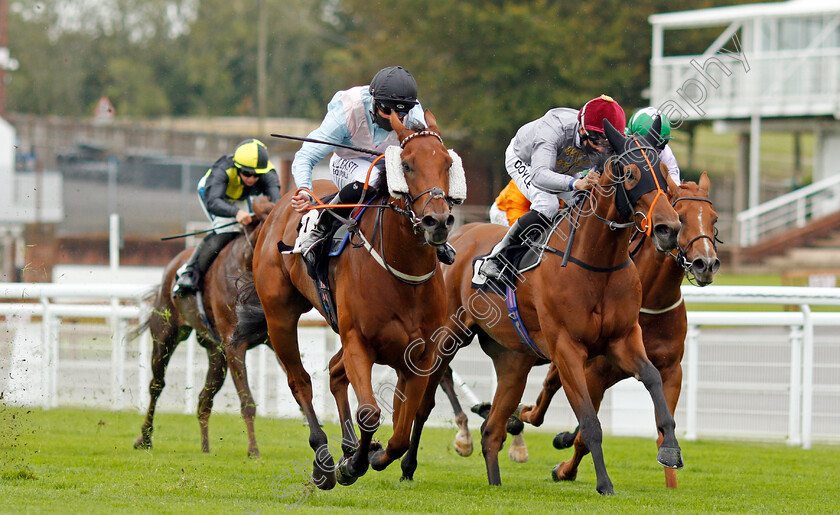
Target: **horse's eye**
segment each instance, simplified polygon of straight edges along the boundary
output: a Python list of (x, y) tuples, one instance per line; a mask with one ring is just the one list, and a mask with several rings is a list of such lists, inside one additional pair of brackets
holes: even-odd
[(405, 172), (409, 172), (412, 170), (407, 162), (403, 162), (402, 165), (404, 173)]

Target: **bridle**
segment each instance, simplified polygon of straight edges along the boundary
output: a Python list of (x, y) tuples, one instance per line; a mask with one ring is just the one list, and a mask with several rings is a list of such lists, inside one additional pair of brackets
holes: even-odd
[[(693, 238), (683, 247), (678, 244), (677, 248), (668, 253), (685, 272), (688, 279), (691, 284), (695, 284), (695, 280), (691, 263), (687, 257), (687, 253), (692, 245), (698, 241), (703, 239), (707, 239), (711, 242), (713, 249), (717, 252), (716, 243), (724, 243), (718, 237), (718, 228), (714, 226), (714, 232), (712, 236), (705, 234), (701, 234)], [(705, 202), (713, 206), (712, 200), (704, 197), (686, 196), (676, 198), (671, 202), (671, 206), (675, 207), (678, 202), (685, 200)], [(636, 246), (630, 253), (630, 257), (634, 258), (636, 254), (640, 251), (646, 236), (643, 232), (643, 235)], [(635, 239), (635, 235), (631, 240)]]
[[(678, 244), (677, 248), (673, 251), (669, 253), (676, 261), (680, 267), (684, 269), (690, 282), (694, 285), (694, 276), (691, 265), (687, 258), (687, 253), (692, 245), (696, 242), (702, 239), (707, 239), (710, 241), (714, 251), (717, 252), (716, 243), (723, 243), (718, 237), (718, 230), (715, 225), (713, 235), (701, 234), (691, 239), (684, 248)], [(712, 201), (709, 198), (690, 196), (675, 198), (671, 203), (672, 207), (676, 207), (676, 205), (679, 201), (686, 200), (700, 201), (713, 205)]]
[[(435, 199), (444, 199), (447, 203), (450, 215), (453, 206), (461, 203), (446, 195), (444, 191), (438, 187), (432, 187), (414, 196), (409, 192), (400, 194), (405, 205), (405, 209), (391, 202), (386, 205), (395, 212), (407, 218), (416, 234), (422, 233), (420, 226), (422, 222), (422, 216), (418, 216), (413, 207), (414, 203), (428, 193), (429, 196), (419, 213), (423, 216), (427, 207), (430, 202)], [(431, 136), (436, 137), (445, 150), (445, 145), (440, 135), (434, 131), (426, 130), (422, 130), (413, 133), (405, 137), (400, 143), (400, 148), (405, 149), (406, 144), (416, 137)]]
[[(384, 208), (388, 208), (407, 219), (411, 225), (415, 234), (421, 234), (422, 216), (418, 216), (414, 209), (413, 205), (425, 195), (429, 195), (419, 213), (423, 216), (428, 205), (432, 200), (440, 198), (446, 201), (450, 214), (453, 206), (459, 203), (455, 199), (448, 197), (440, 187), (432, 187), (414, 196), (409, 192), (399, 194), (405, 206), (401, 207), (390, 200), (377, 206), (370, 206), (379, 208), (374, 226), (373, 239), (379, 234), (378, 252), (355, 223), (351, 227), (350, 231), (359, 236), (361, 242), (355, 246), (362, 246), (367, 249), (376, 262), (401, 282), (411, 285), (417, 285), (425, 283), (434, 276), (438, 268), (436, 263), (432, 271), (421, 275), (408, 274), (400, 271), (391, 266), (384, 257), (384, 237), (382, 220)], [(422, 130), (409, 135), (400, 142), (400, 146), (403, 150), (406, 144), (416, 137), (435, 136), (445, 148), (441, 135), (429, 130)]]
[[(634, 136), (633, 141), (638, 148), (630, 150), (641, 152), (653, 181), (653, 187), (644, 184), (648, 181), (642, 180), (628, 192), (624, 187), (614, 189), (621, 191), (623, 197), (619, 197), (617, 191), (614, 193), (615, 203), (620, 215), (631, 221), (624, 223), (616, 222), (602, 217), (593, 211), (594, 216), (612, 230), (623, 229), (631, 227), (635, 228), (636, 232), (651, 236), (652, 226), (649, 221), (656, 203), (660, 197), (665, 195), (654, 168), (645, 151), (647, 147), (641, 146)], [(632, 209), (642, 196), (654, 190), (658, 191), (646, 214), (637, 210)], [(624, 184), (626, 177), (621, 180), (613, 183), (614, 188), (617, 184)], [(608, 162), (608, 166), (612, 170), (612, 163), (614, 156)], [(647, 187), (646, 191), (640, 191)], [(638, 222), (641, 216), (641, 223)]]

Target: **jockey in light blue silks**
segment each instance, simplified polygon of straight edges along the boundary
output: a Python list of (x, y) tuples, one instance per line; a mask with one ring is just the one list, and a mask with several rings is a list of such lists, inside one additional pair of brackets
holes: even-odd
[[(396, 111), (401, 121), (410, 129), (426, 128), (423, 109), (417, 99), (417, 84), (412, 75), (402, 67), (392, 66), (380, 70), (368, 86), (359, 86), (337, 92), (328, 105), (327, 113), (320, 126), (309, 134), (309, 138), (327, 142), (352, 146), (385, 153), (387, 147), (401, 144), (388, 119), (392, 111)], [(308, 142), (295, 154), (292, 171), (297, 187), (310, 189), (312, 184), (312, 171), (315, 164), (332, 152), (330, 167), (333, 181), (340, 190), (331, 204), (355, 204), (360, 201), (366, 177), (375, 156), (339, 147)], [(308, 261), (315, 255), (313, 251), (325, 238), (334, 218), (320, 209), (309, 211), (302, 220), (301, 232), (295, 246)], [(301, 191), (292, 197), (292, 207), (299, 212), (306, 212), (314, 200), (308, 193)], [(454, 259), (454, 251), (448, 243), (437, 248), (438, 259), (450, 265)], [(373, 184), (383, 171), (378, 165), (386, 163), (382, 159), (371, 172), (369, 184)], [(332, 208), (340, 216), (347, 216), (352, 208)]]

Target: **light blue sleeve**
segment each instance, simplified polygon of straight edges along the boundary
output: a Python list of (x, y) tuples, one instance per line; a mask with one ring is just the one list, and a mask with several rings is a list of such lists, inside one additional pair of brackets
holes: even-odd
[[(297, 188), (312, 188), (312, 170), (317, 163), (336, 148), (331, 145), (307, 142), (302, 145), (300, 150), (296, 152), (291, 169)], [(328, 111), (320, 126), (309, 134), (308, 138), (342, 144), (349, 144), (351, 136), (347, 124), (342, 102), (334, 98), (328, 106)]]

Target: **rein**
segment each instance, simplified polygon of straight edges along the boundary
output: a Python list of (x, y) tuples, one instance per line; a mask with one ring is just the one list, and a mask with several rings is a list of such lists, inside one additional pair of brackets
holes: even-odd
[[(411, 285), (420, 285), (431, 279), (439, 268), (435, 266), (432, 271), (421, 275), (406, 274), (390, 266), (384, 258), (384, 232), (382, 220), (384, 209), (388, 208), (400, 215), (405, 217), (411, 225), (415, 234), (423, 233), (421, 227), (422, 219), (416, 213), (413, 207), (414, 203), (425, 195), (429, 195), (421, 210), (421, 214), (425, 212), (426, 208), (431, 201), (438, 198), (445, 199), (450, 209), (452, 208), (454, 201), (446, 196), (442, 188), (432, 187), (414, 196), (409, 193), (400, 194), (405, 206), (401, 207), (390, 201), (372, 207), (379, 208), (375, 222), (373, 240), (379, 234), (379, 252), (375, 248), (356, 225), (356, 221), (352, 220), (351, 230), (360, 237), (361, 244), (371, 255), (376, 262), (401, 282)], [(444, 146), (441, 136), (435, 132), (427, 130), (422, 130), (409, 135), (400, 142), (400, 146), (403, 150), (407, 143), (416, 137), (433, 136)]]
[[(373, 239), (375, 240), (378, 233), (379, 236), (379, 253), (361, 231), (358, 227), (353, 227), (353, 234), (358, 235), (362, 243), (358, 245), (365, 248), (371, 255), (376, 262), (400, 281), (406, 284), (413, 285), (417, 285), (425, 283), (433, 277), (437, 270), (437, 265), (431, 272), (421, 275), (413, 275), (402, 272), (390, 266), (384, 258), (384, 231), (382, 221), (384, 210), (380, 209), (377, 213), (377, 217), (374, 226), (374, 234)], [(386, 204), (381, 204), (375, 207), (386, 207)]]

